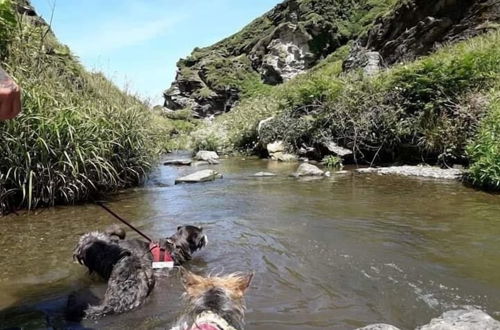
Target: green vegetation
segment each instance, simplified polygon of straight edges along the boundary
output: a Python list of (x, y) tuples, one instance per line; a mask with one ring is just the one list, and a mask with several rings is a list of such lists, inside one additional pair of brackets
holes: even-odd
[(494, 90), (489, 106), (489, 113), (484, 119), (480, 127), (476, 137), (472, 140), (467, 149), (468, 155), (471, 160), (471, 165), (468, 172), (467, 178), (473, 185), (490, 190), (500, 190), (500, 88), (496, 87)]
[(326, 157), (325, 157), (322, 162), (327, 168), (332, 169), (337, 169), (339, 170), (343, 168), (342, 160), (340, 157), (331, 155)]
[(11, 9), (3, 6), (6, 1), (1, 1), (2, 17), (0, 31), (9, 31), (8, 40), (1, 53), (9, 55), (2, 58), (2, 65), (17, 81), (23, 91), (23, 112), (17, 119), (0, 123), (0, 214), (18, 208), (32, 208), (63, 203), (72, 203), (88, 200), (99, 195), (142, 183), (157, 154), (165, 148), (166, 138), (171, 128), (169, 120), (155, 114), (142, 102), (135, 97), (122, 92), (100, 74), (86, 72), (66, 47), (59, 44), (47, 27), (31, 24), (28, 17), (17, 17), (15, 28), (6, 30), (4, 17), (13, 17)]
[[(303, 145), (315, 147), (327, 141), (333, 141), (354, 151), (356, 161), (370, 164), (388, 162), (426, 162), (447, 165), (472, 162), (470, 179), (478, 185), (499, 187), (498, 136), (498, 89), (500, 78), (500, 32), (494, 32), (487, 35), (444, 48), (434, 54), (413, 62), (396, 66), (374, 77), (367, 77), (355, 72), (347, 75), (341, 74), (340, 63), (345, 50), (341, 50), (325, 60), (308, 73), (280, 86), (276, 86), (265, 95), (245, 100), (230, 113), (222, 115), (211, 124), (196, 131), (193, 135), (197, 146), (205, 146), (202, 141), (212, 141), (209, 147), (226, 152), (238, 150), (255, 152), (258, 148), (276, 140), (282, 140), (295, 151)], [(271, 116), (275, 117), (262, 125), (258, 133), (258, 122)], [(489, 110), (476, 138), (477, 129), (488, 108)], [(464, 151), (470, 142), (469, 154)]]

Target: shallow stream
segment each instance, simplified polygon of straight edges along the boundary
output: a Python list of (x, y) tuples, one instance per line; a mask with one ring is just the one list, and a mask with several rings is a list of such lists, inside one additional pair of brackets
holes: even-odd
[[(196, 255), (189, 267), (198, 273), (245, 271), (255, 271), (254, 281), (247, 294), (247, 329), (351, 329), (371, 323), (386, 322), (407, 330), (423, 324), (445, 311), (467, 305), (478, 306), (496, 318), (500, 319), (500, 196), (472, 190), (454, 182), (373, 175), (345, 174), (319, 180), (298, 180), (288, 176), (297, 166), (258, 160), (228, 159), (214, 167), (224, 174), (224, 179), (208, 183), (173, 186), (174, 179), (179, 175), (193, 172), (193, 168), (159, 167), (146, 186), (117, 195), (109, 206), (154, 237), (168, 236), (181, 224), (203, 225), (209, 238), (209, 246)], [(138, 310), (98, 321), (71, 322), (64, 319), (68, 296), (102, 295), (105, 285), (87, 275), (85, 269), (72, 261), (72, 250), (80, 234), (105, 227), (115, 221), (95, 205), (71, 206), (0, 218), (0, 328), (21, 327), (26, 329), (51, 328), (166, 329), (182, 309), (180, 281), (175, 271), (162, 276), (148, 303)], [(262, 171), (276, 172), (278, 177), (255, 178), (250, 175)]]

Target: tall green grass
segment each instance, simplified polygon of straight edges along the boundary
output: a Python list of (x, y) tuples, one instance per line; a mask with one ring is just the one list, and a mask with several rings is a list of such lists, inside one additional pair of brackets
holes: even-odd
[(2, 58), (2, 66), (15, 78), (22, 89), (23, 111), (16, 119), (0, 123), (0, 214), (19, 208), (32, 208), (85, 201), (109, 192), (139, 184), (143, 181), (156, 156), (164, 148), (167, 132), (162, 124), (167, 120), (153, 114), (144, 103), (135, 97), (122, 92), (101, 74), (87, 72), (65, 46), (59, 44), (47, 27), (32, 25), (27, 18), (19, 16), (15, 27), (9, 36), (9, 42), (5, 50), (6, 57)]

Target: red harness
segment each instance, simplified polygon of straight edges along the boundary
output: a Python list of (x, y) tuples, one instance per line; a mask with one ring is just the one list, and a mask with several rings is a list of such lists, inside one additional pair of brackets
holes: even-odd
[[(153, 257), (153, 268), (169, 268), (173, 267), (174, 261), (171, 255), (167, 250), (163, 248), (157, 243), (155, 243), (151, 242), (149, 247)], [(155, 267), (155, 263), (157, 265), (164, 265), (161, 267)]]

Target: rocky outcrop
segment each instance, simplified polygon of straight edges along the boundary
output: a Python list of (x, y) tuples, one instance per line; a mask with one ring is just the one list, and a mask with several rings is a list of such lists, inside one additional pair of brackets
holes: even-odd
[(360, 6), (356, 1), (316, 0), (286, 0), (263, 16), (257, 19), (236, 34), (212, 46), (205, 48), (196, 48), (191, 55), (179, 61), (176, 78), (169, 89), (164, 92), (164, 106), (172, 110), (191, 108), (198, 117), (205, 117), (221, 114), (228, 111), (238, 103), (241, 93), (247, 92), (250, 87), (260, 83), (277, 84), (284, 82), (307, 70), (350, 40), (355, 38), (361, 29), (346, 29), (345, 26), (355, 25), (365, 14), (379, 4), (364, 4)]
[(442, 44), (467, 39), (496, 28), (500, 22), (500, 1), (496, 0), (438, 0), (434, 1), (422, 0), (403, 1), (390, 15), (384, 15), (377, 19), (374, 25), (366, 35), (359, 39), (348, 58), (344, 63), (344, 70), (350, 70), (356, 68), (362, 68), (370, 74), (376, 72), (381, 65), (391, 65), (397, 62), (412, 60), (419, 56), (429, 54)]

